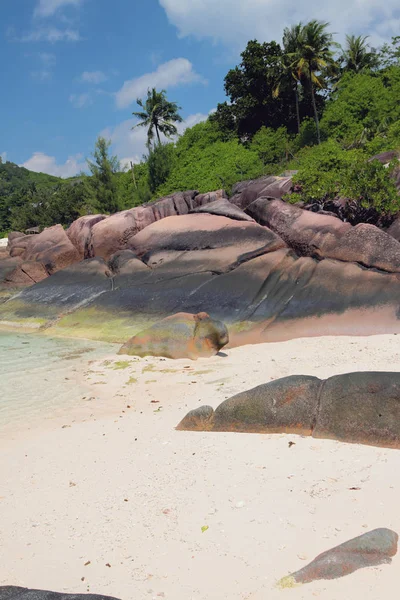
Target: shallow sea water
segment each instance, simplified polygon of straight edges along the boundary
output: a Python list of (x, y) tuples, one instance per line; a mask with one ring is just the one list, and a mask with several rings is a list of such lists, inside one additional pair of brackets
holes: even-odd
[(36, 334), (24, 334), (0, 332), (0, 431), (6, 427), (28, 427), (39, 419), (48, 419), (68, 409), (81, 400), (87, 389), (80, 380), (78, 374), (82, 372), (82, 367), (87, 366), (89, 361), (115, 352), (115, 345), (84, 340), (53, 338)]

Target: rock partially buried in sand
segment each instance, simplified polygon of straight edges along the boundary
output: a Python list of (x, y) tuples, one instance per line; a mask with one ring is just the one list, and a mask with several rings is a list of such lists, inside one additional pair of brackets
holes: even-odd
[(3, 587), (0, 587), (0, 600), (119, 600), (115, 598), (107, 596), (92, 594), (69, 594), (50, 592), (49, 591), (35, 590), (12, 586), (7, 586)]
[(352, 539), (317, 556), (310, 564), (296, 572), (280, 580), (278, 586), (282, 588), (293, 587), (298, 584), (302, 584), (322, 579), (327, 580), (339, 578), (350, 574), (362, 568), (391, 563), (393, 556), (397, 553), (398, 535), (394, 531), (384, 528), (379, 528)]
[(214, 320), (206, 313), (191, 314), (187, 313), (178, 313), (160, 321), (132, 338), (120, 349), (119, 354), (126, 354), (136, 356), (161, 356), (174, 359), (183, 358), (196, 359), (200, 357), (209, 357), (217, 354), (219, 350), (227, 344), (229, 340), (228, 330), (222, 322)]
[(400, 373), (386, 372), (358, 372), (333, 377), (325, 381), (310, 376), (291, 376), (268, 383), (236, 395), (224, 402), (214, 411), (208, 406), (198, 408), (190, 412), (177, 426), (177, 430), (208, 431), (226, 431), (264, 433), (284, 433), (299, 434), (345, 442), (400, 449)]

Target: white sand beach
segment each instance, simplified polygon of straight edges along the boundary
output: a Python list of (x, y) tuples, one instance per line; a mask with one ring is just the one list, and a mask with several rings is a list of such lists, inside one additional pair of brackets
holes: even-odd
[(319, 581), (291, 589), (277, 589), (278, 579), (306, 565), (320, 553), (376, 527), (387, 527), (399, 532), (400, 451), (283, 435), (178, 432), (174, 428), (188, 411), (206, 403), (215, 407), (231, 395), (276, 378), (294, 374), (316, 375), (321, 378), (352, 371), (398, 370), (400, 362), (400, 337), (393, 334), (371, 337), (341, 337), (311, 338), (230, 349), (211, 359), (197, 360), (135, 359), (114, 354), (95, 360), (83, 354), (74, 375), (77, 385), (86, 387), (81, 400), (44, 418), (32, 417), (27, 407), (26, 419), (0, 428), (0, 585), (16, 585), (75, 593), (93, 592), (127, 600), (157, 599), (186, 600), (229, 600), (322, 599), (381, 600), (397, 596), (400, 555), (395, 556), (392, 564), (362, 570), (338, 580)]

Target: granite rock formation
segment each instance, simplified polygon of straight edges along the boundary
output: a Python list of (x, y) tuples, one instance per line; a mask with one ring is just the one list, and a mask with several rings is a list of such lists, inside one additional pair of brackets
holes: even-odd
[(357, 372), (332, 377), (323, 381), (315, 377), (299, 375), (283, 378), (238, 394), (223, 402), (215, 411), (210, 406), (204, 406), (191, 411), (176, 427), (180, 430), (226, 432), (269, 433), (284, 433), (297, 434), (345, 442), (400, 449), (400, 373), (388, 372)]
[(290, 189), (291, 177), (267, 177), (236, 185), (231, 199), (221, 190), (206, 195), (192, 191), (181, 193), (107, 217), (96, 215), (79, 218), (66, 232), (58, 225), (36, 235), (10, 234), (9, 251), (0, 262), (0, 275), (6, 300), (0, 307), (0, 324), (45, 328), (63, 334), (123, 342), (161, 320), (180, 312), (192, 313), (207, 312), (211, 318), (225, 323), (229, 329), (230, 345), (283, 340), (301, 336), (340, 334), (365, 335), (400, 331), (400, 242), (388, 233), (371, 225), (363, 224), (354, 227), (330, 214), (314, 213), (284, 202), (279, 198)]

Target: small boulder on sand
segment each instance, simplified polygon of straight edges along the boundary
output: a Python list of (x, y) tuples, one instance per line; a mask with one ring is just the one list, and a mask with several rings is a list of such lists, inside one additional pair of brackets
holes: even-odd
[(0, 600), (76, 600), (118, 600), (112, 597), (94, 594), (69, 594), (50, 592), (49, 591), (35, 590), (13, 586), (4, 586), (0, 588)]
[(136, 335), (123, 345), (118, 354), (124, 354), (138, 356), (161, 356), (174, 359), (183, 358), (196, 359), (200, 357), (210, 357), (218, 353), (218, 351), (228, 343), (229, 339), (227, 328), (222, 322), (214, 320), (206, 313), (193, 314), (181, 312), (164, 319)]
[(310, 564), (296, 572), (280, 580), (278, 585), (283, 588), (290, 587), (322, 579), (327, 580), (339, 578), (350, 574), (361, 568), (376, 566), (383, 564), (390, 564), (393, 556), (397, 553), (398, 535), (394, 531), (384, 528), (379, 528), (352, 539), (334, 548), (324, 552), (315, 558)]

